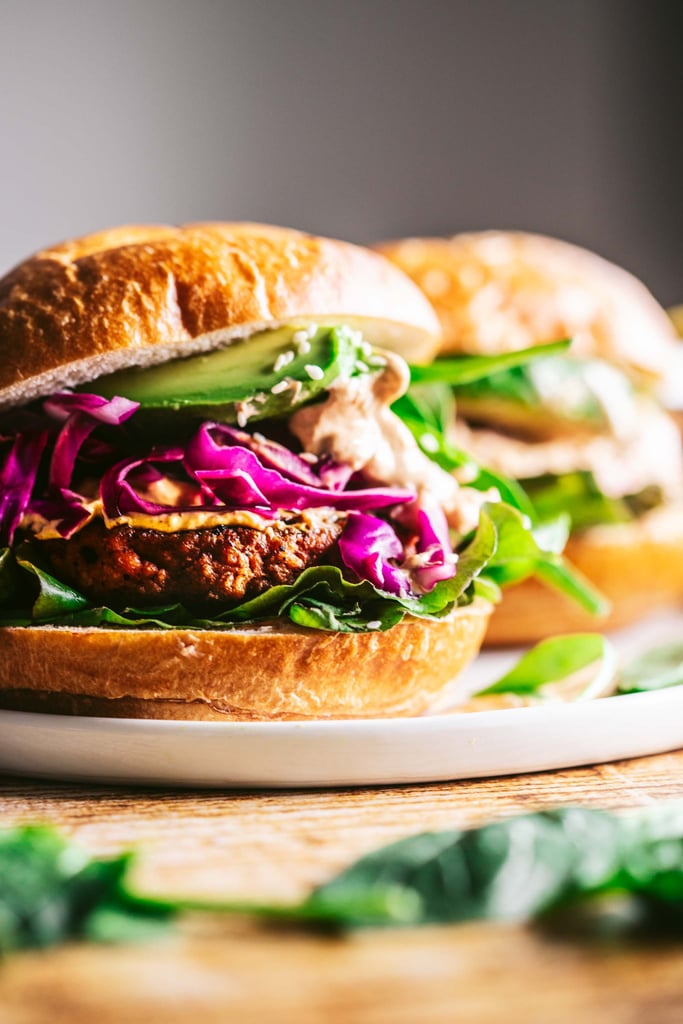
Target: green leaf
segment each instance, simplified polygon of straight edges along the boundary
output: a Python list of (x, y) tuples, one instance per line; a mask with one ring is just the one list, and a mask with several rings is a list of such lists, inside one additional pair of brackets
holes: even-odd
[(304, 904), (304, 909), (348, 927), (391, 925), (399, 923), (388, 915), (384, 920), (375, 913), (368, 916), (363, 906), (374, 898), (391, 891), (395, 900), (403, 892), (403, 906), (414, 906), (412, 924), (446, 923), (478, 919), (521, 921), (530, 919), (574, 893), (603, 886), (618, 872), (618, 824), (611, 816), (601, 812), (577, 808), (563, 811), (522, 815), (476, 829), (422, 834), (409, 837), (365, 856), (328, 883), (318, 888)]
[(650, 648), (621, 669), (618, 688), (620, 693), (646, 692), (683, 684), (683, 643), (676, 642), (666, 645)]
[(118, 930), (121, 940), (133, 940), (139, 922), (145, 918), (159, 919), (161, 912), (158, 908), (151, 909), (145, 901), (139, 902), (125, 892), (125, 882), (132, 860), (131, 853), (104, 860), (90, 859), (80, 848), (66, 840), (48, 826), (30, 826), (0, 831), (0, 953), (22, 948), (50, 946), (89, 934), (93, 917), (106, 907), (118, 913), (120, 923), (128, 916), (129, 927)]
[[(484, 506), (495, 523), (498, 535), (498, 546), (486, 569), (486, 575), (502, 587), (518, 582), (530, 576), (535, 575), (579, 604), (594, 615), (604, 614), (608, 608), (607, 602), (587, 579), (553, 550), (544, 550), (530, 529), (528, 521), (518, 511), (504, 504), (491, 503)], [(542, 529), (538, 538), (543, 539)]]
[(549, 475), (527, 481), (525, 485), (540, 520), (550, 519), (561, 513), (569, 515), (574, 530), (582, 530), (595, 525), (621, 523), (626, 522), (633, 518), (626, 501), (606, 497), (599, 488), (592, 473), (584, 470), (557, 476)]
[(656, 904), (666, 904), (677, 912), (679, 919), (683, 922), (683, 802), (655, 805), (625, 818), (623, 824), (623, 847), (620, 883), (622, 887)]
[(57, 615), (80, 610), (89, 606), (87, 599), (77, 591), (61, 583), (55, 578), (32, 563), (21, 558), (17, 558), (17, 567), (34, 576), (38, 586), (38, 593), (33, 603), (31, 612), (33, 620), (49, 620)]
[(411, 366), (411, 378), (414, 382), (435, 381), (446, 383), (452, 386), (464, 385), (502, 371), (525, 364), (537, 359), (566, 352), (571, 344), (571, 339), (564, 339), (547, 344), (489, 356), (465, 356), (440, 358), (425, 366)]
[(503, 596), (500, 587), (490, 579), (484, 575), (480, 575), (474, 579), (472, 584), (474, 596), (479, 597), (492, 603), (496, 604), (501, 601)]
[(544, 558), (539, 560), (535, 569), (536, 575), (544, 582), (577, 603), (592, 615), (601, 617), (606, 615), (610, 608), (610, 603), (578, 569), (559, 555), (549, 554)]
[[(512, 669), (494, 683), (479, 692), (476, 696), (487, 696), (495, 694), (510, 693), (525, 695), (536, 693), (549, 684), (561, 681), (597, 662), (603, 662), (603, 670), (600, 674), (599, 684), (614, 678), (616, 670), (616, 655), (613, 647), (606, 638), (598, 634), (585, 633), (554, 637), (542, 641), (522, 656)], [(599, 688), (595, 679), (588, 690), (594, 692)]]

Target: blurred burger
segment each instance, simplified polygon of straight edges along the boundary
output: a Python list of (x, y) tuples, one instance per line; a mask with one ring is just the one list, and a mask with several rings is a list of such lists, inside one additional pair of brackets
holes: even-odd
[[(384, 244), (378, 248), (416, 281), (433, 304), (443, 328), (442, 355), (500, 354), (565, 338), (574, 339), (569, 350), (453, 388), (458, 417), (450, 436), (481, 463), (520, 482), (533, 503), (539, 525), (565, 512), (571, 519), (571, 535), (565, 554), (612, 602), (605, 627), (621, 626), (683, 594), (683, 462), (677, 429), (656, 398), (657, 389), (674, 357), (675, 339), (671, 321), (644, 285), (624, 270), (583, 249), (555, 239), (522, 233), (489, 231), (440, 239), (410, 239)], [(556, 632), (596, 627), (595, 620), (560, 595), (528, 579), (512, 588), (493, 618), (487, 638), (491, 643), (530, 642)]]
[(495, 550), (495, 530), (478, 528), (484, 495), (470, 493), (424, 455), (389, 406), (408, 386), (409, 373), (401, 354), (428, 361), (438, 348), (439, 324), (430, 306), (413, 283), (383, 257), (351, 245), (264, 225), (211, 223), (180, 227), (134, 226), (81, 238), (39, 252), (0, 280), (0, 707), (65, 713), (164, 718), (271, 719), (415, 714), (423, 710), (476, 654), (492, 605), (477, 595), (475, 582)]

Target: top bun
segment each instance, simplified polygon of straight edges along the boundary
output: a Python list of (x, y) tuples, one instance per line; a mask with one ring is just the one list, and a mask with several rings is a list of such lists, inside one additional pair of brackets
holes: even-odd
[(494, 353), (522, 348), (571, 336), (575, 339), (573, 351), (583, 355), (595, 355), (618, 364), (637, 378), (652, 381), (664, 376), (676, 340), (671, 321), (645, 286), (627, 271), (582, 248), (557, 239), (527, 233), (488, 231), (457, 235), (450, 238), (415, 238), (386, 243), (377, 247), (417, 282), (436, 308), (444, 333), (443, 352)]
[(131, 366), (147, 366), (215, 348), (259, 331), (291, 322), (350, 323), (362, 327), (367, 338), (419, 361), (431, 359), (439, 346), (439, 323), (424, 296), (397, 268), (377, 254), (348, 243), (316, 237), (288, 229), (248, 223), (200, 223), (181, 226), (126, 226), (77, 239), (40, 251), (0, 279), (0, 408), (16, 406), (61, 388), (86, 383), (95, 377)]

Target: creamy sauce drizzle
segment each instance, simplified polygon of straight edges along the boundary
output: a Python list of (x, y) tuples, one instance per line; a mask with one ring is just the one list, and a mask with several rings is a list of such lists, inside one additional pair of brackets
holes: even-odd
[(498, 497), (497, 492), (485, 493), (460, 488), (455, 478), (443, 470), (420, 450), (410, 431), (390, 409), (390, 405), (407, 390), (410, 373), (406, 363), (391, 352), (381, 351), (387, 365), (379, 373), (338, 380), (332, 387), (325, 402), (301, 409), (292, 416), (289, 426), (306, 451), (350, 466), (374, 483), (415, 489), (418, 496), (443, 506), (453, 527), (466, 531), (477, 525), (480, 504)]

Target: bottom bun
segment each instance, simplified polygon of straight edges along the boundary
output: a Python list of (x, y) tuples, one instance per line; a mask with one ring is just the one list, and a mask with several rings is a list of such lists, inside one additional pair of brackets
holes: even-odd
[(478, 653), (492, 608), (488, 603), (478, 600), (435, 622), (409, 616), (387, 632), (355, 633), (330, 633), (290, 627), (282, 623), (226, 631), (206, 630), (126, 630), (56, 627), (6, 627), (0, 629), (0, 707), (62, 714), (171, 719), (262, 720), (404, 716), (420, 714), (441, 696), (445, 688)]
[(586, 576), (611, 603), (610, 613), (603, 617), (592, 616), (562, 594), (530, 578), (507, 589), (501, 604), (492, 616), (485, 640), (486, 645), (508, 645), (534, 642), (556, 634), (579, 631), (603, 631), (627, 625), (657, 608), (676, 603), (683, 597), (683, 505), (667, 505), (654, 510), (634, 523), (595, 527), (569, 540), (565, 553), (569, 561)]

